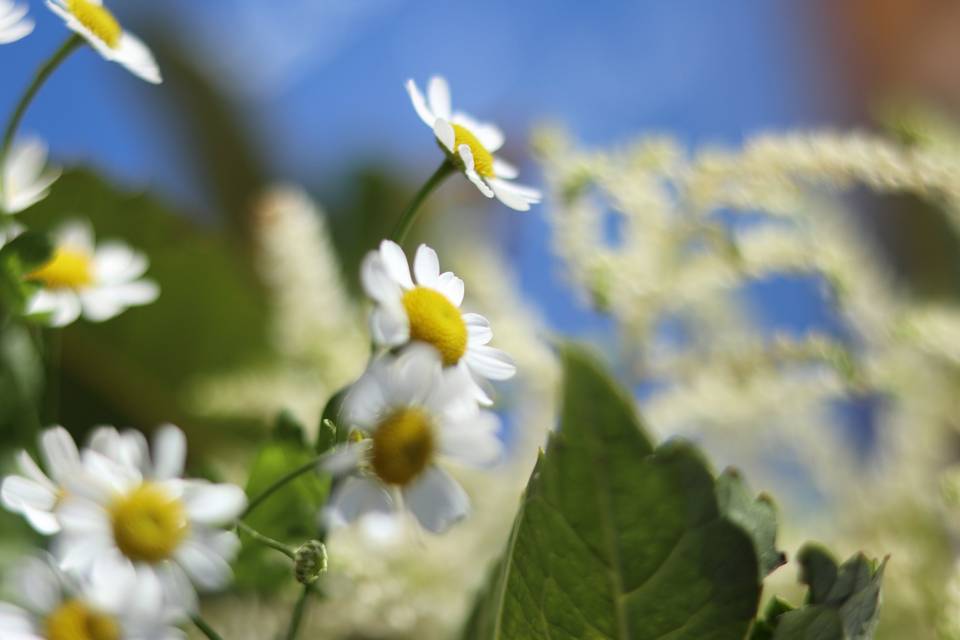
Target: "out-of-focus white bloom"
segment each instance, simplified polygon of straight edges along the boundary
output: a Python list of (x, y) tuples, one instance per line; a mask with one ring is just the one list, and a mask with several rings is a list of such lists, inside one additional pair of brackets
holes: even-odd
[(0, 0), (0, 44), (7, 44), (15, 42), (27, 36), (33, 31), (35, 24), (33, 20), (27, 16), (29, 6), (25, 3), (19, 5), (12, 0)]
[(168, 425), (156, 432), (151, 456), (146, 440), (139, 432), (129, 431), (121, 434), (109, 427), (103, 427), (92, 435), (90, 449), (83, 451), (84, 473), (71, 476), (58, 511), (62, 532), (57, 541), (57, 552), (64, 570), (76, 570), (82, 575), (125, 575), (131, 572), (156, 584), (166, 600), (191, 611), (197, 606), (194, 584), (204, 591), (225, 587), (231, 577), (230, 561), (240, 546), (236, 534), (221, 527), (231, 524), (245, 508), (246, 498), (242, 488), (229, 484), (214, 484), (203, 480), (182, 478), (186, 454), (186, 438), (178, 428)]
[(108, 61), (117, 62), (142, 79), (153, 84), (161, 83), (162, 79), (159, 69), (151, 51), (140, 39), (123, 29), (112, 13), (102, 5), (102, 0), (46, 0), (47, 6), (64, 20), (67, 27), (84, 38), (94, 49)]
[(357, 471), (343, 480), (330, 501), (326, 517), (335, 525), (350, 522), (369, 512), (390, 512), (406, 507), (426, 530), (440, 534), (469, 513), (469, 499), (459, 484), (435, 463), (441, 459), (477, 466), (489, 465), (500, 457), (501, 444), (497, 436), (499, 421), (494, 414), (478, 409), (462, 376), (443, 369), (434, 349), (425, 345), (414, 345), (399, 356), (384, 355), (374, 360), (363, 376), (350, 390), (344, 404), (346, 423), (368, 434), (370, 439), (345, 446), (328, 464), (334, 473)]
[(48, 148), (40, 139), (24, 139), (16, 142), (11, 148), (8, 156), (3, 162), (0, 208), (6, 213), (11, 214), (17, 213), (46, 198), (52, 185), (60, 177), (60, 169), (46, 167)]
[(501, 130), (493, 124), (481, 122), (462, 112), (452, 112), (449, 88), (445, 79), (435, 75), (429, 80), (426, 99), (412, 80), (407, 80), (406, 87), (417, 115), (431, 130), (449, 158), (484, 195), (491, 198), (495, 196), (508, 207), (521, 211), (528, 211), (531, 204), (540, 203), (541, 193), (535, 189), (511, 182), (518, 174), (516, 168), (493, 154), (504, 145), (504, 136)]
[(74, 221), (66, 224), (53, 234), (55, 248), (51, 260), (29, 275), (28, 279), (41, 283), (44, 287), (35, 293), (27, 305), (27, 314), (49, 314), (49, 325), (57, 327), (66, 326), (82, 315), (87, 319), (97, 323), (114, 317), (129, 307), (149, 304), (159, 296), (159, 288), (155, 282), (142, 278), (148, 266), (148, 259), (121, 242), (105, 242), (95, 247), (91, 226), (86, 222)]
[(57, 426), (44, 431), (40, 437), (40, 447), (46, 474), (25, 450), (17, 455), (17, 464), (21, 475), (12, 475), (4, 478), (0, 492), (4, 507), (13, 512), (21, 514), (37, 532), (48, 535), (60, 532), (60, 524), (54, 512), (64, 494), (65, 481), (80, 468), (81, 462), (77, 447), (69, 433), (61, 427)]
[(18, 599), (17, 605), (0, 603), (0, 637), (11, 640), (185, 640), (186, 634), (175, 626), (178, 614), (169, 608), (158, 585), (131, 572), (117, 574), (95, 573), (87, 580), (76, 580), (60, 571), (50, 558), (30, 558), (21, 562), (11, 574), (10, 587)]
[(370, 252), (363, 262), (361, 276), (365, 292), (378, 304), (371, 315), (371, 330), (375, 344), (392, 348), (415, 342), (430, 344), (439, 352), (444, 366), (454, 368), (468, 381), (478, 402), (492, 404), (487, 380), (503, 380), (511, 377), (517, 372), (512, 359), (503, 351), (487, 346), (493, 335), (487, 318), (475, 313), (462, 313), (459, 308), (464, 299), (464, 282), (451, 272), (440, 273), (438, 256), (434, 250), (424, 244), (419, 247), (414, 260), (413, 279), (403, 250), (396, 243), (384, 240), (377, 251)]

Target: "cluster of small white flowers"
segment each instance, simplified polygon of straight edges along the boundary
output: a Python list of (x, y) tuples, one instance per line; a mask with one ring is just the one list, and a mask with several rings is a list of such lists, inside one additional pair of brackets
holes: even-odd
[[(875, 540), (877, 550), (894, 551), (884, 615), (888, 628), (924, 629), (921, 612), (948, 603), (943, 595), (949, 573), (942, 569), (943, 559), (957, 554), (943, 543), (956, 537), (937, 487), (958, 429), (954, 380), (960, 372), (960, 306), (946, 301), (916, 306), (855, 227), (838, 191), (859, 185), (884, 193), (910, 192), (940, 204), (955, 228), (960, 228), (960, 145), (944, 143), (944, 135), (917, 135), (910, 146), (877, 135), (821, 133), (759, 136), (739, 150), (704, 150), (689, 157), (665, 139), (642, 140), (620, 152), (580, 151), (559, 132), (544, 132), (539, 143), (554, 204), (549, 210), (555, 247), (575, 280), (597, 306), (615, 316), (623, 332), (620, 356), (636, 374), (639, 386), (651, 385), (640, 404), (655, 430), (665, 435), (682, 433), (704, 442), (718, 460), (744, 467), (787, 503), (786, 512), (825, 514), (788, 526), (787, 538), (830, 537), (840, 548)], [(795, 275), (821, 287), (824, 305), (843, 328), (842, 338), (808, 331), (795, 336), (770, 335), (760, 319), (764, 309), (746, 297), (753, 283)], [(834, 406), (853, 397), (875, 399), (875, 430), (868, 445), (850, 436)], [(788, 478), (775, 470), (778, 463), (793, 469)], [(733, 431), (752, 435), (730, 439)], [(729, 225), (729, 216), (745, 216)]]
[(0, 630), (2, 637), (73, 639), (77, 629), (87, 629), (91, 638), (141, 638), (148, 640), (186, 638), (179, 628), (197, 608), (196, 588), (213, 591), (227, 585), (231, 576), (230, 563), (240, 544), (230, 527), (246, 506), (246, 496), (238, 486), (182, 478), (186, 457), (186, 438), (176, 426), (158, 428), (151, 448), (141, 433), (102, 426), (92, 433), (87, 447), (79, 450), (70, 435), (61, 427), (48, 428), (41, 436), (42, 468), (24, 451), (17, 457), (20, 474), (4, 477), (0, 493), (4, 507), (21, 515), (41, 534), (53, 536), (53, 556), (28, 560), (13, 575), (17, 604), (0, 604)]

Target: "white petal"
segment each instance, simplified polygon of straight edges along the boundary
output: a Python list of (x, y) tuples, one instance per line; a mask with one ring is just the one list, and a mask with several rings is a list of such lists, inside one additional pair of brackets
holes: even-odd
[(445, 423), (440, 431), (440, 452), (451, 460), (475, 467), (487, 466), (498, 461), (503, 453), (503, 445), (497, 434), (500, 428), (500, 419), (491, 411), (481, 411), (474, 418), (453, 423)]
[(18, 468), (24, 476), (47, 487), (52, 491), (56, 491), (56, 486), (40, 468), (29, 454), (22, 449), (17, 455), (16, 459)]
[(379, 307), (373, 310), (370, 317), (370, 326), (373, 339), (376, 344), (382, 346), (398, 346), (406, 343), (409, 339), (409, 323), (406, 313), (400, 305), (391, 304)]
[(58, 508), (57, 513), (64, 531), (69, 535), (102, 535), (112, 540), (112, 531), (109, 514), (104, 507), (90, 500), (68, 496)]
[(133, 562), (128, 558), (117, 548), (112, 548), (106, 552), (98, 555), (92, 564), (88, 578), (89, 583), (86, 595), (104, 611), (120, 613), (124, 611), (130, 601), (131, 590), (136, 588), (137, 578), (137, 572)]
[(142, 253), (135, 251), (125, 244), (117, 242), (106, 242), (100, 244), (96, 249), (93, 260), (95, 279), (98, 283), (114, 283), (129, 282), (135, 280), (144, 274), (148, 266), (148, 261)]
[(340, 526), (354, 521), (366, 513), (377, 512), (389, 513), (393, 510), (394, 504), (390, 495), (382, 485), (372, 479), (353, 476), (346, 479), (337, 487), (325, 511), (325, 516), (331, 526)]
[(405, 255), (401, 247), (397, 244), (388, 240), (383, 240), (380, 245), (379, 250), (385, 269), (392, 279), (405, 289), (410, 289), (414, 287), (411, 277), (408, 263)]
[(467, 349), (465, 359), (470, 369), (485, 378), (493, 380), (504, 380), (513, 377), (516, 372), (516, 367), (511, 357), (501, 350), (483, 345), (478, 345)]
[(168, 562), (157, 567), (156, 574), (162, 586), (164, 594), (164, 601), (173, 605), (177, 605), (187, 613), (194, 613), (198, 607), (197, 594), (189, 578), (178, 563)]
[(434, 123), (433, 128), (436, 139), (446, 148), (448, 152), (454, 153), (455, 135), (452, 125), (446, 120), (438, 118)]
[(436, 251), (425, 244), (421, 244), (418, 248), (415, 256), (414, 265), (414, 273), (418, 285), (434, 288), (440, 273), (439, 268), (439, 260)]
[(15, 569), (13, 575), (13, 582), (19, 602), (27, 607), (32, 611), (39, 613), (47, 613), (55, 609), (62, 600), (63, 586), (59, 571), (51, 564), (52, 559), (35, 557), (29, 557), (21, 562)]
[(530, 205), (540, 202), (541, 198), (540, 193), (535, 190), (515, 185), (508, 181), (494, 178), (489, 180), (489, 183), (492, 188), (495, 195), (504, 204), (512, 209), (520, 211), (529, 211)]
[(153, 84), (158, 84), (162, 83), (161, 73), (151, 51), (141, 40), (132, 34), (124, 31), (112, 56), (113, 60), (117, 62), (142, 79)]
[(192, 541), (186, 541), (177, 551), (176, 555), (177, 561), (183, 568), (197, 586), (204, 591), (211, 591), (219, 589), (227, 585), (232, 577), (230, 566), (225, 560), (205, 545)]
[(459, 307), (462, 303), (464, 296), (465, 288), (462, 280), (451, 272), (445, 272), (439, 276), (435, 288), (443, 294), (454, 306)]
[(468, 114), (461, 112), (455, 112), (451, 118), (453, 122), (462, 126), (470, 131), (490, 153), (494, 153), (502, 147), (505, 139), (502, 131), (495, 125), (478, 121)]
[(494, 157), (493, 166), (493, 170), (497, 177), (509, 180), (518, 177), (518, 171), (516, 167), (508, 162), (498, 157)]
[(153, 441), (153, 477), (158, 480), (165, 480), (179, 477), (183, 474), (187, 451), (187, 443), (185, 434), (174, 425), (165, 425), (156, 432)]
[(240, 487), (229, 484), (215, 484), (193, 479), (185, 484), (183, 500), (188, 516), (192, 522), (213, 526), (226, 524), (236, 519), (245, 508), (247, 504), (246, 495)]
[(80, 455), (72, 436), (62, 427), (57, 426), (46, 430), (41, 434), (40, 445), (46, 468), (55, 483), (62, 484), (66, 476), (75, 471), (80, 461)]
[(484, 345), (492, 341), (493, 333), (488, 320), (484, 316), (474, 313), (464, 313), (463, 319), (467, 327), (468, 335), (468, 345)]
[(434, 533), (441, 533), (447, 530), (451, 525), (465, 517), (470, 512), (469, 498), (457, 482), (447, 474), (433, 465), (426, 469), (413, 485), (403, 492), (406, 505), (425, 529)]
[(63, 327), (75, 321), (80, 315), (82, 307), (78, 296), (72, 290), (40, 290), (33, 295), (27, 305), (26, 311), (27, 315), (51, 314), (46, 323), (53, 327)]
[(74, 250), (80, 251), (90, 256), (94, 255), (94, 236), (92, 226), (88, 220), (80, 219), (71, 219), (61, 225), (54, 233), (57, 246), (66, 246)]
[(358, 467), (365, 454), (369, 449), (366, 443), (348, 443), (337, 448), (325, 456), (319, 466), (327, 473), (335, 477), (339, 477), (347, 475), (355, 471)]
[(24, 610), (4, 602), (0, 602), (0, 631), (4, 640), (46, 640), (35, 627), (33, 616)]
[(464, 165), (464, 173), (469, 180), (479, 189), (482, 194), (489, 198), (493, 197), (494, 193), (487, 185), (475, 170), (475, 165), (473, 156), (470, 147), (465, 144), (461, 144), (458, 148), (458, 153)]
[(449, 87), (445, 79), (440, 76), (432, 76), (428, 83), (428, 103), (431, 110), (435, 117), (449, 120), (451, 116), (451, 103)]
[(413, 80), (409, 79), (406, 83), (406, 88), (412, 103), (417, 114), (420, 118), (427, 126), (432, 128), (436, 119), (435, 115), (429, 109), (423, 96)]
[(5, 477), (0, 488), (0, 498), (7, 509), (14, 512), (19, 512), (25, 508), (50, 512), (56, 504), (58, 498), (57, 493), (45, 485), (28, 478), (14, 475)]

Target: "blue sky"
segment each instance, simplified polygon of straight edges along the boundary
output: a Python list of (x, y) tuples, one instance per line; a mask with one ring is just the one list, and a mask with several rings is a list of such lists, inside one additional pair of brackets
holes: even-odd
[[(277, 176), (314, 184), (318, 173), (332, 181), (355, 163), (374, 156), (387, 161), (412, 180), (428, 176), (437, 161), (436, 149), (410, 108), (401, 84), (409, 76), (423, 81), (434, 72), (450, 78), (456, 104), (503, 125), (517, 153), (532, 126), (543, 121), (562, 123), (583, 143), (604, 145), (649, 132), (669, 132), (689, 144), (712, 142), (735, 144), (751, 132), (827, 122), (832, 109), (826, 50), (800, 0), (696, 0), (597, 2), (538, 0), (481, 2), (393, 0), (166, 0), (161, 3), (107, 1), (126, 24), (169, 28), (236, 101), (255, 128)], [(60, 162), (88, 162), (129, 185), (149, 187), (198, 209), (204, 205), (195, 178), (185, 171), (167, 121), (159, 123), (149, 101), (164, 87), (151, 87), (85, 50), (74, 56), (43, 91), (25, 123), (25, 130), (45, 137)], [(556, 327), (568, 328), (591, 322), (576, 306), (550, 253), (544, 219), (537, 214), (515, 217), (497, 228), (524, 285)], [(5, 113), (33, 71), (67, 34), (39, 0), (31, 0), (38, 31), (21, 43), (0, 49), (0, 107)], [(540, 177), (527, 165), (524, 176), (536, 184)]]

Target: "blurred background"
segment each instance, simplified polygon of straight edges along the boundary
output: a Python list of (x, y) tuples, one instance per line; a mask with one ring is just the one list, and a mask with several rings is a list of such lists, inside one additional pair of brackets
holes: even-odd
[[(530, 154), (530, 133), (537, 125), (559, 124), (583, 145), (613, 148), (641, 134), (668, 133), (688, 148), (715, 144), (734, 147), (758, 132), (813, 128), (885, 129), (889, 105), (919, 101), (949, 115), (960, 106), (960, 5), (938, 0), (763, 0), (579, 3), (538, 0), (476, 4), (403, 0), (245, 0), (138, 2), (115, 0), (109, 8), (155, 52), (166, 82), (151, 87), (85, 49), (74, 55), (41, 92), (21, 130), (45, 139), (56, 162), (71, 169), (52, 196), (24, 218), (42, 227), (73, 213), (91, 217), (101, 236), (119, 235), (148, 253), (163, 291), (159, 302), (102, 325), (79, 324), (64, 332), (57, 417), (78, 434), (101, 422), (145, 427), (172, 420), (188, 429), (201, 466), (213, 445), (221, 458), (242, 460), (249, 444), (262, 436), (272, 419), (263, 406), (229, 415), (197, 400), (196, 388), (206, 379), (262, 366), (299, 368), (296, 355), (278, 359), (271, 335), (267, 285), (256, 264), (267, 189), (278, 182), (302, 185), (320, 206), (343, 277), (355, 292), (358, 261), (390, 228), (407, 200), (442, 158), (410, 105), (402, 83), (442, 73), (451, 83), (454, 106), (501, 125), (508, 137), (503, 155), (521, 166), (521, 182), (543, 187), (543, 178)], [(612, 319), (590, 309), (553, 254), (545, 204), (524, 215), (482, 198), (468, 182), (455, 177), (440, 189), (417, 235), (441, 242), (451, 235), (494, 246), (515, 282), (520, 298), (547, 332), (577, 335), (613, 349)], [(908, 196), (882, 197), (853, 195), (864, 232), (918, 297), (953, 298), (958, 290), (956, 239), (938, 215), (916, 216), (930, 207)], [(0, 51), (0, 112), (7, 113), (36, 68), (67, 35), (59, 20), (34, 0), (35, 34)], [(782, 281), (754, 292), (777, 311), (770, 321), (794, 327), (831, 323), (815, 290)], [(295, 407), (304, 421), (313, 420), (335, 383), (324, 379), (314, 402)], [(8, 419), (9, 446), (23, 441), (16, 419)], [(870, 412), (861, 406), (853, 420), (867, 430)], [(310, 388), (309, 375), (290, 383)]]

